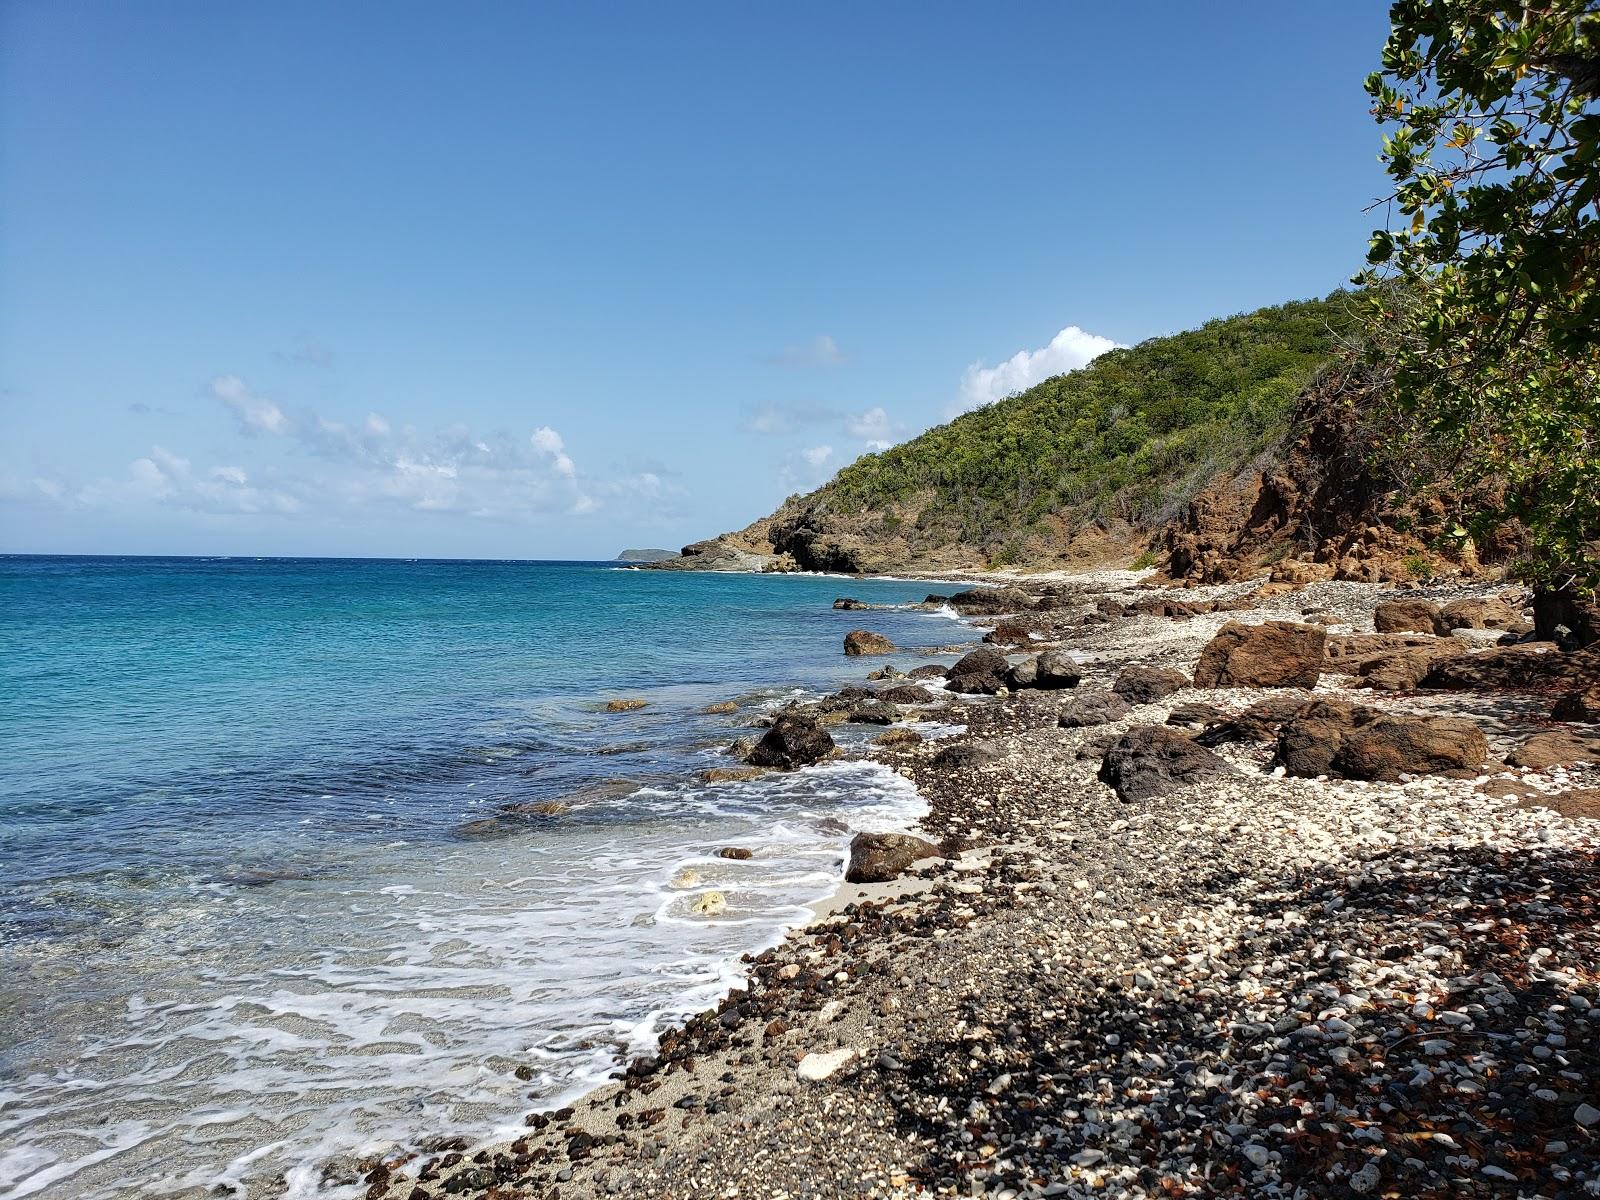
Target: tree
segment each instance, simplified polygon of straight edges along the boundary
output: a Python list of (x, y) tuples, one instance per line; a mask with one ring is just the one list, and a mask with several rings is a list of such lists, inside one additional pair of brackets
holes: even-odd
[(1463, 523), (1474, 533), (1516, 517), (1527, 530), (1526, 572), (1537, 584), (1594, 589), (1600, 581), (1600, 105), (1600, 0), (1532, 0), (1523, 6), (1482, 0), (1397, 0), (1380, 70), (1366, 80), (1376, 119), (1387, 127), (1381, 156), (1395, 187), (1389, 203), (1403, 220), (1371, 238), (1367, 294), (1374, 313), (1374, 352), (1393, 366), (1389, 408), (1404, 456), (1426, 460), (1460, 488), (1471, 484), (1480, 506)]

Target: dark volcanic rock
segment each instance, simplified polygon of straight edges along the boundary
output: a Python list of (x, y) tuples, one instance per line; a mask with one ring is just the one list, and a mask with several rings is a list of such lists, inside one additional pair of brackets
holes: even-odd
[(1533, 598), (1534, 622), (1538, 638), (1572, 648), (1580, 648), (1600, 643), (1600, 598), (1583, 596), (1572, 590), (1538, 591)]
[(908, 674), (908, 678), (914, 679), (935, 678), (944, 678), (948, 673), (946, 668), (937, 664), (925, 664), (912, 669)]
[(1570, 656), (1562, 654), (1550, 646), (1534, 644), (1460, 656), (1435, 663), (1421, 682), (1424, 688), (1454, 690), (1507, 689), (1533, 689), (1560, 678), (1572, 665)]
[(1078, 662), (1071, 655), (1059, 650), (1049, 650), (1038, 655), (1035, 666), (1035, 679), (1032, 686), (1042, 689), (1059, 689), (1076, 687), (1082, 678)]
[(1166, 725), (1177, 727), (1202, 728), (1209, 725), (1220, 724), (1228, 719), (1225, 712), (1213, 705), (1201, 702), (1186, 702), (1173, 707), (1167, 718)]
[(1323, 667), (1327, 633), (1323, 627), (1275, 621), (1259, 625), (1247, 625), (1231, 621), (1223, 627), (1202, 652), (1194, 674), (1195, 687), (1314, 687)]
[(879, 695), (883, 700), (897, 704), (923, 704), (935, 702), (935, 694), (926, 687), (916, 684), (899, 684), (883, 690)]
[(968, 615), (988, 615), (1021, 611), (1032, 607), (1032, 600), (1024, 593), (1016, 589), (979, 587), (956, 593), (948, 598), (947, 603), (952, 607)]
[(1010, 666), (1003, 654), (993, 649), (979, 649), (966, 654), (948, 670), (947, 690), (958, 693), (995, 694), (1006, 686)]
[(848, 656), (876, 655), (894, 653), (897, 648), (887, 637), (867, 630), (853, 630), (846, 634), (844, 641), (844, 653)]
[(785, 712), (780, 714), (749, 754), (747, 760), (752, 765), (789, 769), (818, 762), (831, 754), (835, 747), (832, 737), (815, 718), (801, 713)]
[(1378, 715), (1377, 710), (1335, 701), (1315, 701), (1304, 705), (1280, 728), (1274, 764), (1284, 767), (1289, 775), (1313, 777), (1335, 774), (1334, 761), (1340, 750), (1344, 735), (1356, 725), (1370, 721)]
[(1234, 769), (1222, 759), (1177, 731), (1165, 726), (1139, 726), (1127, 731), (1107, 750), (1098, 773), (1098, 778), (1112, 788), (1123, 801), (1145, 800), (1188, 787), (1216, 777), (1234, 774)]
[(1190, 680), (1183, 672), (1170, 668), (1132, 666), (1124, 669), (1117, 677), (1111, 690), (1131, 704), (1148, 704), (1155, 703), (1190, 685)]
[(1195, 739), (1204, 746), (1214, 746), (1232, 742), (1260, 742), (1273, 740), (1281, 725), (1297, 716), (1309, 703), (1304, 697), (1275, 697), (1255, 702), (1236, 716), (1208, 728)]
[(914, 863), (924, 859), (941, 856), (940, 848), (931, 842), (911, 835), (891, 833), (859, 833), (852, 839), (846, 881), (853, 883), (887, 882), (897, 878)]
[(999, 623), (984, 636), (983, 642), (998, 645), (1025, 645), (1031, 641), (1033, 628), (1031, 623), (1008, 620)]
[(1600, 723), (1600, 685), (1577, 690), (1567, 694), (1558, 701), (1551, 713), (1553, 718), (1565, 721), (1587, 723)]
[(851, 723), (888, 725), (898, 721), (902, 715), (899, 708), (894, 704), (882, 699), (870, 699), (857, 702), (847, 710), (847, 721)]
[(1130, 710), (1129, 704), (1117, 693), (1097, 689), (1081, 689), (1069, 700), (1061, 705), (1058, 711), (1058, 724), (1065, 728), (1090, 727), (1109, 723), (1122, 719)]

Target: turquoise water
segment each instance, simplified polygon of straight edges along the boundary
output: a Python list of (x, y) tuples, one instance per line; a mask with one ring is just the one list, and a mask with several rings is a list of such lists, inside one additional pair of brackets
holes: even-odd
[[(704, 787), (697, 778), (752, 715), (792, 694), (861, 679), (866, 665), (839, 652), (847, 629), (868, 626), (915, 650), (966, 637), (956, 623), (923, 609), (835, 613), (834, 596), (909, 605), (930, 591), (926, 582), (666, 573), (579, 563), (142, 559), (0, 558), (0, 996), (0, 1196), (232, 1195), (281, 1186), (296, 1194), (353, 1194), (319, 1164), (340, 1150), (388, 1148), (447, 1128), (492, 1135), (533, 1106), (591, 1084), (659, 1028), (727, 987), (738, 952), (774, 941), (836, 877), (847, 828), (894, 827), (915, 818), (919, 801), (899, 777), (869, 764), (836, 764), (758, 782)], [(730, 899), (717, 920), (690, 917), (688, 903), (713, 886)], [(703, 706), (744, 696), (739, 716), (704, 716)], [(747, 864), (714, 857), (731, 842), (757, 851)], [(640, 712), (607, 714), (605, 700), (643, 698)]]

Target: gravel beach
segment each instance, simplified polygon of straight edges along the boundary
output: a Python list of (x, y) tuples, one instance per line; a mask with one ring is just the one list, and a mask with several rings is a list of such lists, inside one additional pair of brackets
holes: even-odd
[[(1159, 697), (1117, 679), (1131, 665), (1192, 673), (1223, 625), (1285, 621), (1339, 638), (1372, 633), (1379, 600), (1495, 600), (1505, 589), (1462, 585), (1404, 590), (1326, 581), (1275, 594), (1246, 585), (1154, 592), (1127, 572), (1026, 579), (1031, 596), (1048, 595), (1026, 647), (1058, 646), (1081, 664), (1077, 686), (937, 698), (965, 734), (870, 751), (915, 782), (931, 809), (919, 832), (945, 850), (889, 884), (844, 885), (815, 922), (748, 963), (747, 984), (628, 1067), (625, 1076), (566, 1110), (529, 1114), (524, 1138), (489, 1148), (443, 1139), (422, 1155), (330, 1165), (330, 1178), (359, 1179), (369, 1198), (602, 1196), (819, 1198), (881, 1196), (1600, 1196), (1600, 802), (1600, 769), (1581, 760), (1527, 769), (1503, 763), (1532, 735), (1597, 727), (1551, 721), (1552, 683), (1458, 690), (1359, 690), (1343, 666), (1325, 666), (1315, 689), (1185, 686)], [(1414, 715), (1470, 720), (1488, 749), (1477, 765), (1381, 780), (1295, 775), (1291, 732), (1227, 720), (1264, 701), (1358, 705), (1358, 724)], [(1504, 636), (1491, 628), (1450, 639), (1483, 656)], [(1118, 752), (1130, 763), (1118, 782), (1128, 800), (1099, 778)], [(1186, 604), (1190, 615), (1127, 611), (1152, 599)], [(1324, 726), (1303, 720), (1310, 751)]]

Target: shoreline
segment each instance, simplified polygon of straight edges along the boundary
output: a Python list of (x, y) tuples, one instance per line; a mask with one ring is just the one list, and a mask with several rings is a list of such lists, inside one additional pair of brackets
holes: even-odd
[[(1290, 778), (1267, 769), (1257, 744), (1218, 747), (1229, 773), (1211, 785), (1137, 803), (1122, 802), (1092, 778), (1105, 737), (1125, 728), (1164, 723), (1176, 705), (1202, 700), (1233, 713), (1282, 690), (1190, 688), (1133, 708), (1131, 716), (1071, 730), (1057, 724), (1060, 707), (1131, 665), (1192, 669), (1199, 650), (1226, 621), (1301, 620), (1309, 603), (1334, 610), (1330, 627), (1352, 637), (1370, 629), (1373, 603), (1402, 593), (1365, 584), (1313, 584), (1254, 604), (1179, 618), (1146, 614), (1052, 631), (1084, 664), (1085, 688), (967, 702), (968, 732), (938, 745), (981, 747), (962, 761), (938, 763), (927, 744), (866, 754), (911, 779), (930, 806), (918, 829), (970, 849), (958, 859), (928, 862), (889, 884), (841, 884), (773, 948), (744, 958), (745, 985), (659, 1040), (658, 1053), (628, 1063), (624, 1075), (558, 1110), (529, 1114), (526, 1136), (492, 1146), (437, 1145), (428, 1164), (368, 1162), (368, 1197), (662, 1195), (937, 1195), (978, 1183), (1018, 1195), (1092, 1194), (1109, 1185), (1137, 1195), (1167, 1180), (1197, 1194), (1212, 1188), (1193, 1153), (1164, 1164), (1153, 1179), (1116, 1161), (1118, 1142), (1094, 1131), (1107, 1122), (1062, 1113), (1049, 1146), (1018, 1149), (993, 1133), (1022, 1072), (1034, 1072), (1016, 1119), (1030, 1125), (1061, 1071), (1040, 1074), (1035, 1051), (1000, 1055), (1015, 1070), (983, 1070), (1001, 1016), (1064, 1039), (1114, 1015), (1021, 1002), (1010, 995), (1056, 989), (1053, 961), (1070, 962), (1106, 996), (1105, 962), (1130, 961), (1112, 992), (1129, 998), (1157, 988), (1163, 970), (1140, 942), (1159, 925), (1175, 945), (1208, 935), (1201, 961), (1223, 958), (1263, 936), (1246, 915), (1315, 877), (1370, 876), (1375, 853), (1547, 852), (1572, 871), (1600, 847), (1600, 823), (1569, 819), (1528, 801), (1600, 783), (1593, 765), (1518, 773), (1495, 762), (1536, 724), (1502, 712), (1491, 736), (1495, 757), (1470, 779), (1424, 775), (1392, 783)], [(1286, 1134), (1281, 1120), (1273, 1133), (1219, 1133), (1202, 1154), (1235, 1180), (1276, 1187), (1289, 1160), (1267, 1143)], [(1052, 578), (991, 573), (976, 583), (1059, 585), (1076, 603), (1159, 598), (1128, 571)], [(1359, 693), (1330, 671), (1311, 696), (1380, 705), (1398, 712), (1460, 711), (1463, 695)], [(1356, 1028), (1382, 1005), (1365, 983), (1362, 996), (1292, 1020), (1294, 1029)], [(1361, 1191), (1369, 1164), (1352, 1150), (1328, 1168), (1339, 1187)], [(1418, 1186), (1439, 1186), (1451, 1165), (1432, 1152), (1411, 1170)], [(1189, 602), (1234, 601), (1248, 584), (1168, 592)], [(1257, 1006), (1267, 999), (1245, 960), (1230, 977)], [(1482, 598), (1497, 591), (1483, 585), (1452, 585), (1433, 592)], [(1401, 972), (1400, 959), (1370, 947), (1379, 974)], [(1074, 1123), (1089, 1128), (1081, 1148), (1062, 1153)], [(829, 1130), (848, 1129), (852, 1153), (837, 1154)], [(1469, 1178), (1502, 1182), (1496, 1158)], [(1550, 1136), (1552, 1163), (1578, 1155)], [(1591, 926), (1573, 934), (1600, 952)], [(994, 966), (1004, 963), (1011, 983), (996, 984)], [(1017, 1168), (1018, 1154), (1052, 1166)], [(1163, 1002), (1191, 1004), (1190, 988)], [(1595, 991), (1580, 969), (1573, 988)]]

